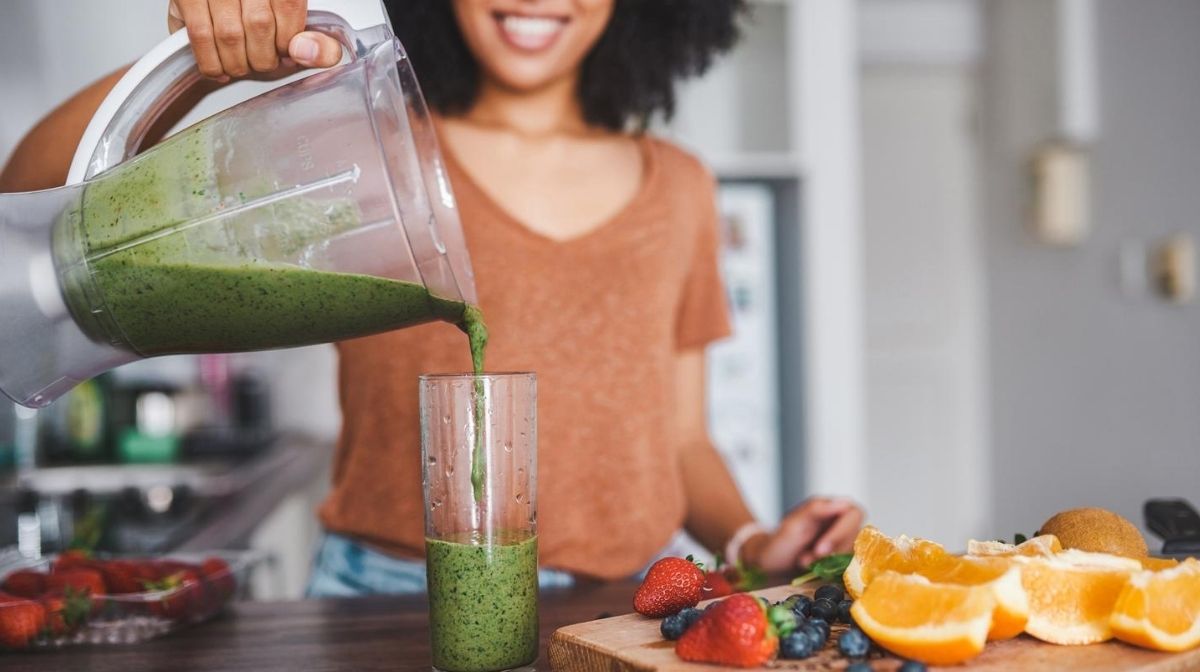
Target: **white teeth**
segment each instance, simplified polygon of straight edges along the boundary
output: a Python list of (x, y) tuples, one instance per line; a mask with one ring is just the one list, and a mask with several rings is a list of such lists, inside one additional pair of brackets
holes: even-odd
[(510, 15), (503, 18), (503, 26), (504, 30), (516, 36), (533, 38), (538, 37), (544, 37), (554, 34), (560, 29), (562, 24), (559, 20), (552, 18), (518, 16)]

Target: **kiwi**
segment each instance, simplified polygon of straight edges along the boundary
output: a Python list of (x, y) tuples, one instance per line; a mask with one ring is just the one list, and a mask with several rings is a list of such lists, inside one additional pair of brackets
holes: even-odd
[(1089, 507), (1068, 510), (1055, 514), (1041, 526), (1038, 534), (1054, 534), (1065, 548), (1072, 548), (1085, 551), (1106, 553), (1133, 558), (1144, 558), (1149, 554), (1145, 540), (1136, 526), (1124, 517), (1106, 509)]

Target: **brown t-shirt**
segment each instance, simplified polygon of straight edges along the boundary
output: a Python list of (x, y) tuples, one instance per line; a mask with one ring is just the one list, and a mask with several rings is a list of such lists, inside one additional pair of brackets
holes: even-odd
[[(645, 164), (642, 187), (632, 201), (614, 217), (580, 237), (556, 242), (525, 227), (490, 198), (449, 155), (447, 162), (476, 276), (481, 306), (490, 332), (488, 371), (535, 371), (538, 377), (538, 430), (539, 552), (542, 565), (604, 579), (625, 576), (636, 571), (666, 544), (684, 520), (685, 506), (677, 443), (672, 435), (675, 354), (727, 336), (730, 330), (724, 290), (718, 272), (718, 224), (714, 179), (696, 159), (667, 142), (647, 137), (639, 139)], [(466, 337), (452, 325), (436, 323), (341, 343), (339, 386), (344, 422), (334, 464), (333, 491), (319, 510), (325, 527), (403, 557), (422, 557), (424, 549), (417, 377), (423, 373), (469, 371), (470, 361)]]

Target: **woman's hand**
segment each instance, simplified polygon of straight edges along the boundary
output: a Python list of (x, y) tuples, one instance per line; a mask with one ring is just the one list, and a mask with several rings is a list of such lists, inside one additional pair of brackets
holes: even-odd
[(304, 30), (307, 14), (307, 0), (169, 0), (168, 23), (170, 33), (186, 27), (199, 71), (204, 75), (222, 82), (256, 73), (271, 73), (281, 66), (281, 57), (287, 57), (302, 67), (329, 67), (338, 63), (341, 57), (341, 47), (337, 41), (324, 34)]
[(757, 535), (746, 541), (741, 550), (740, 558), (748, 564), (770, 572), (785, 572), (809, 565), (816, 560), (832, 553), (852, 551), (853, 542), (862, 525), (865, 515), (862, 509), (846, 498), (814, 497), (808, 499), (787, 513), (774, 533)]

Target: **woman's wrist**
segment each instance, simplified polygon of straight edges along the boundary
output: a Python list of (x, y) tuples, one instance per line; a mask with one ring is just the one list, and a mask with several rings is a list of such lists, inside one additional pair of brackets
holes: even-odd
[(760, 554), (763, 546), (768, 538), (768, 534), (765, 528), (755, 521), (751, 521), (744, 524), (735, 531), (726, 544), (725, 549), (725, 561), (733, 566), (741, 563), (753, 565)]

